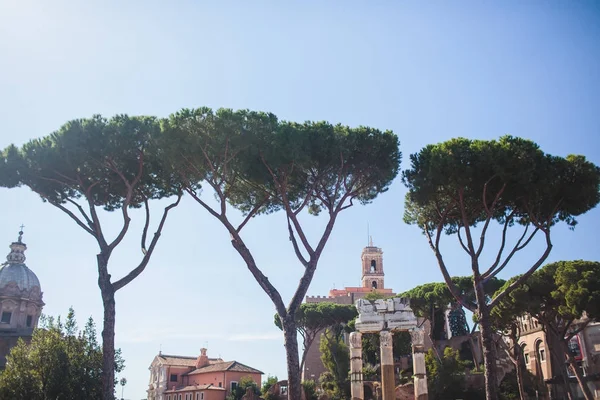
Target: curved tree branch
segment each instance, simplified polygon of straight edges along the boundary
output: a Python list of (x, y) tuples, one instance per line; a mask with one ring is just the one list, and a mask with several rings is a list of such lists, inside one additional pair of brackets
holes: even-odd
[(163, 214), (153, 238), (139, 265), (124, 277), (113, 283), (112, 285), (115, 292), (125, 286), (142, 273), (147, 265), (151, 256), (160, 237), (169, 212), (172, 209), (179, 204), (182, 197), (181, 191), (177, 196), (177, 200), (166, 207), (165, 208)]
[(507, 295), (519, 286), (535, 272), (547, 258), (551, 251), (553, 246), (551, 242), (550, 236), (550, 232), (548, 229), (545, 233), (546, 241), (546, 249), (540, 258), (522, 275), (517, 279), (503, 291), (490, 302), (489, 307), (491, 309), (496, 305)]

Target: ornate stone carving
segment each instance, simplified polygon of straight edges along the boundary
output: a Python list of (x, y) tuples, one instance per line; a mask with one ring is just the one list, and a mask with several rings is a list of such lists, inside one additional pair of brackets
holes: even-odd
[(423, 346), (424, 344), (424, 329), (420, 328), (414, 328), (409, 331), (410, 333), (413, 346)]
[(393, 336), (391, 332), (387, 331), (381, 331), (380, 334), (380, 344), (382, 348), (385, 347), (392, 347), (393, 343)]
[(362, 348), (362, 334), (359, 332), (352, 332), (349, 337), (350, 347), (353, 348)]

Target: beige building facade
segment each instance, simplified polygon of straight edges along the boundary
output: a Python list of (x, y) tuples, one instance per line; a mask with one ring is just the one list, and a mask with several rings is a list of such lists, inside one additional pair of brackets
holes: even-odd
[[(519, 339), (519, 344), (523, 351), (525, 366), (531, 373), (548, 387), (551, 398), (561, 398), (560, 386), (561, 382), (559, 368), (566, 368), (565, 364), (557, 365), (552, 359), (550, 352), (550, 346), (546, 335), (538, 321), (533, 317), (526, 315), (520, 319), (520, 329), (522, 333)], [(571, 350), (577, 363), (582, 367), (584, 377), (591, 391), (595, 394), (595, 398), (600, 398), (600, 323), (592, 322), (587, 325), (582, 332), (573, 337), (569, 344)], [(572, 389), (579, 397), (584, 398), (572, 372), (567, 369)]]

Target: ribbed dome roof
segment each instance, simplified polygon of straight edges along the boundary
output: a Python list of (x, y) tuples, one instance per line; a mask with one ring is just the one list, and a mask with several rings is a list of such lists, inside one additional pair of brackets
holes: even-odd
[(41, 288), (38, 278), (25, 264), (5, 264), (0, 270), (0, 293), (4, 287), (11, 282), (15, 282), (20, 289), (30, 290), (36, 286)]
[(3, 289), (12, 282), (14, 282), (20, 290), (25, 290), (29, 291), (35, 287), (37, 287), (41, 290), (41, 285), (36, 275), (24, 263), (26, 258), (24, 253), (27, 248), (25, 244), (21, 242), (22, 236), (22, 232), (20, 232), (18, 242), (13, 242), (10, 246), (11, 251), (7, 257), (7, 262), (0, 267), (0, 294), (2, 294)]

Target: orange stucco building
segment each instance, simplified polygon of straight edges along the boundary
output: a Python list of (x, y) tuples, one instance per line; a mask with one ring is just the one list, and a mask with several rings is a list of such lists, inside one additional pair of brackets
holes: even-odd
[(177, 356), (158, 354), (154, 359), (150, 367), (150, 382), (148, 392), (148, 400), (222, 400), (237, 387), (238, 382), (244, 377), (249, 377), (260, 387), (262, 372), (236, 361), (224, 361), (219, 358), (208, 358), (206, 349), (202, 347), (200, 356), (196, 357)]

